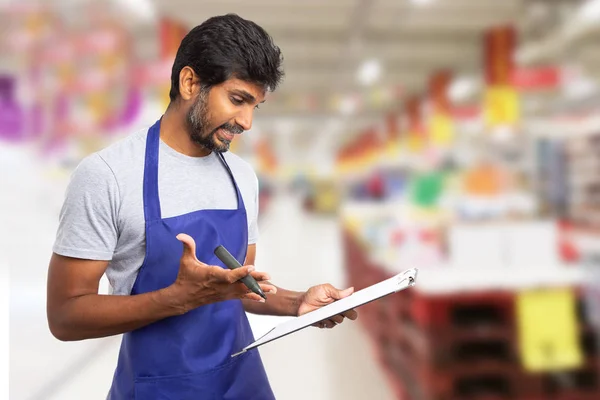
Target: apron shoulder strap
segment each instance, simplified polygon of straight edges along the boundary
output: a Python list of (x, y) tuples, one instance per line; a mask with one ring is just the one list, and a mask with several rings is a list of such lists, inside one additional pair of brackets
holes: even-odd
[(152, 221), (161, 219), (161, 213), (158, 186), (158, 163), (159, 151), (160, 129), (160, 119), (148, 131), (146, 144), (143, 189), (144, 214), (146, 223)]
[(218, 156), (225, 167), (229, 175), (233, 185), (236, 191), (238, 205), (238, 209), (245, 208), (242, 196), (239, 188), (237, 184), (234, 176), (229, 166), (224, 157), (223, 153), (217, 152)]

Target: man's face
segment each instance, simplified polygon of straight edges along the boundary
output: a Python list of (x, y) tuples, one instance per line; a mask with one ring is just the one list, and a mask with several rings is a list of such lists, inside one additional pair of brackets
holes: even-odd
[(212, 151), (221, 152), (227, 152), (235, 135), (251, 128), (254, 109), (264, 101), (265, 93), (261, 86), (233, 78), (213, 87), (207, 92), (201, 92), (194, 101), (187, 114), (187, 122), (188, 132), (192, 141)]

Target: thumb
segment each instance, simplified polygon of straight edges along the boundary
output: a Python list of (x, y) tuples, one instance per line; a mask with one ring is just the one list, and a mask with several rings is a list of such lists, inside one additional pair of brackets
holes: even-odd
[(183, 253), (182, 257), (191, 258), (197, 261), (196, 254), (196, 245), (194, 239), (190, 236), (186, 234), (182, 233), (178, 235), (177, 234), (176, 239), (182, 242), (183, 246)]
[(342, 290), (338, 290), (334, 288), (333, 289), (330, 294), (332, 298), (336, 299), (334, 300), (339, 300), (346, 297), (350, 295), (354, 292), (354, 287), (349, 287), (349, 288)]

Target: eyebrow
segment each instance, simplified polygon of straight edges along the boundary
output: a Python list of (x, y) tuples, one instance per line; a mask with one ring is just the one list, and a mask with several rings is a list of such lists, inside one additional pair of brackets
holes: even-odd
[[(232, 92), (232, 94), (236, 94), (244, 98), (244, 100), (250, 103), (254, 103), (256, 102), (256, 98), (252, 95), (246, 91), (241, 89), (234, 89), (230, 92)], [(264, 100), (260, 102), (263, 103), (266, 101)]]

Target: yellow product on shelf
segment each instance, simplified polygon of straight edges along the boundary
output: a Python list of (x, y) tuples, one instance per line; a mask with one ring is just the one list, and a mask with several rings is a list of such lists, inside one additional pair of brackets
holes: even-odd
[(337, 188), (332, 180), (317, 180), (313, 182), (314, 192), (313, 201), (315, 212), (331, 213), (337, 210), (339, 203), (339, 193)]
[(583, 359), (578, 338), (579, 329), (576, 316), (576, 303), (575, 294), (572, 289), (565, 288), (557, 289), (535, 290), (520, 293), (517, 298), (517, 311), (519, 334), (519, 341), (522, 363), (527, 370), (534, 372), (573, 369), (581, 366)]
[(430, 122), (431, 141), (434, 145), (439, 146), (445, 147), (451, 145), (454, 138), (453, 124), (450, 116), (442, 114), (434, 114)]
[(489, 127), (506, 124), (510, 125), (518, 123), (519, 117), (519, 98), (517, 90), (509, 86), (497, 86), (486, 89), (484, 100), (484, 116), (486, 124)]

